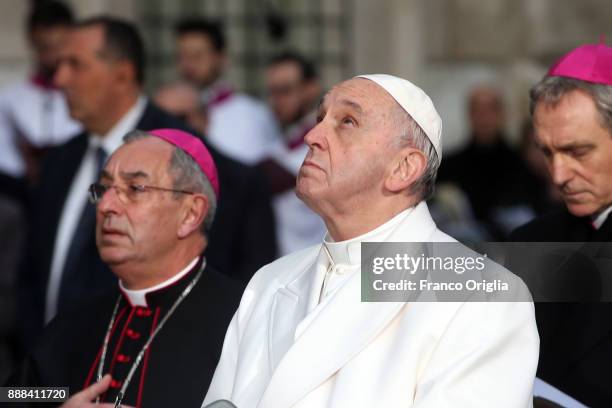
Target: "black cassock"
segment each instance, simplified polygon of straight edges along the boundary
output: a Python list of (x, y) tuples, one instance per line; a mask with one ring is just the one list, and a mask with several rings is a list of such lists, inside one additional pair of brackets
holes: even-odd
[[(104, 338), (118, 298), (120, 302), (106, 355), (103, 374), (110, 373), (113, 378), (111, 386), (101, 400), (113, 403), (137, 355), (152, 332), (183, 291), (195, 277), (202, 263), (201, 258), (195, 267), (178, 281), (171, 285), (146, 294), (147, 307), (132, 306), (126, 296), (119, 290), (81, 305), (59, 316), (50, 323), (37, 345), (18, 371), (6, 384), (37, 386), (69, 386), (71, 395), (96, 382)], [(242, 285), (206, 266), (199, 281), (166, 322), (154, 339), (126, 389), (123, 404), (138, 407), (200, 407), (211, 380), (220, 355), (226, 330), (239, 302), (242, 292)]]
[[(582, 402), (592, 407), (612, 407), (612, 383), (610, 374), (612, 367), (612, 303), (585, 302), (567, 303), (536, 303), (536, 317), (540, 339), (540, 355), (537, 376)], [(612, 242), (612, 219), (611, 215), (598, 230), (594, 228), (589, 217), (575, 217), (564, 210), (537, 219), (515, 230), (512, 235), (512, 241), (537, 242)], [(592, 280), (589, 269), (575, 270), (582, 282)], [(602, 245), (595, 257), (611, 258), (609, 247)]]

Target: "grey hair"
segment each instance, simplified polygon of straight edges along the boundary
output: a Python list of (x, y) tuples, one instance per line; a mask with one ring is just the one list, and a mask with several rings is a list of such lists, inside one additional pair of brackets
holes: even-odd
[[(217, 197), (210, 182), (194, 159), (181, 148), (175, 147), (169, 163), (169, 171), (173, 177), (173, 189), (177, 190), (190, 191), (203, 194), (207, 198), (209, 206), (207, 214), (200, 228), (202, 234), (206, 237), (214, 221), (217, 208)], [(136, 140), (154, 137), (143, 131), (135, 130), (130, 132), (123, 137), (123, 142), (127, 144)], [(180, 197), (181, 193), (174, 193), (174, 198)]]
[(556, 106), (563, 97), (570, 92), (578, 90), (587, 93), (592, 99), (599, 113), (601, 125), (605, 128), (612, 134), (612, 86), (593, 83), (571, 78), (561, 77), (545, 77), (530, 90), (530, 112), (533, 117), (537, 104), (542, 103), (546, 105)]
[(431, 198), (435, 191), (435, 182), (440, 164), (440, 160), (434, 147), (430, 140), (424, 131), (412, 117), (405, 111), (401, 107), (397, 106), (396, 121), (396, 126), (402, 130), (396, 140), (396, 146), (401, 147), (410, 146), (419, 150), (424, 154), (427, 159), (426, 167), (424, 172), (418, 180), (411, 186), (410, 194), (419, 194), (420, 201), (425, 201)]

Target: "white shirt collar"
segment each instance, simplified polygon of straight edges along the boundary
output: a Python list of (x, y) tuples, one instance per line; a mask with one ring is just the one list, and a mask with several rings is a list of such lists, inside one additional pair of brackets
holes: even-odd
[(137, 290), (130, 290), (125, 288), (121, 280), (119, 282), (120, 289), (127, 298), (132, 307), (137, 306), (148, 307), (146, 299), (147, 294), (167, 287), (178, 281), (186, 275), (193, 269), (200, 257), (199, 256), (194, 259), (182, 270), (169, 279), (154, 286), (148, 288)]
[(202, 89), (200, 94), (202, 105), (208, 106), (216, 98), (223, 93), (233, 93), (233, 88), (227, 81), (222, 78), (220, 78), (213, 83), (207, 87)]
[(592, 221), (593, 226), (597, 229), (600, 229), (603, 224), (604, 224), (608, 217), (608, 216), (612, 210), (612, 206), (611, 206), (606, 209), (593, 218)]
[(361, 261), (361, 242), (381, 242), (386, 240), (391, 233), (412, 211), (415, 207), (411, 207), (401, 212), (383, 224), (373, 230), (352, 239), (338, 242), (333, 241), (329, 233), (326, 234), (323, 245), (327, 247), (332, 258), (332, 263), (337, 264), (359, 265)]
[(123, 138), (130, 131), (134, 130), (145, 109), (147, 102), (147, 98), (141, 95), (127, 113), (104, 135), (100, 135), (92, 133), (89, 138), (89, 147), (92, 148), (102, 147), (108, 156), (111, 154), (122, 144)]

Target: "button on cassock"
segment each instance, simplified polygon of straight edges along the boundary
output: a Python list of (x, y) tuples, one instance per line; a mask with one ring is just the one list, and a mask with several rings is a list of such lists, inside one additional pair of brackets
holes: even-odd
[(141, 334), (131, 329), (127, 329), (126, 332), (127, 337), (128, 337), (133, 340), (140, 338)]
[(152, 315), (152, 310), (145, 308), (137, 308), (136, 311), (136, 316), (141, 317), (148, 317)]
[(124, 354), (119, 354), (116, 359), (118, 363), (119, 362), (122, 363), (126, 363), (130, 361), (131, 359), (130, 357)]

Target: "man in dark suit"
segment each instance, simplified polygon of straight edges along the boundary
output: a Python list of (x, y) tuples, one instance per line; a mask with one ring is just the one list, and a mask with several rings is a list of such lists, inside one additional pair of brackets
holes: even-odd
[[(99, 397), (101, 402), (114, 402), (118, 396), (123, 404), (136, 407), (195, 407), (201, 404), (219, 358), (226, 329), (240, 299), (242, 284), (213, 270), (203, 253), (209, 241), (208, 234), (216, 214), (219, 180), (213, 159), (201, 141), (190, 134), (173, 129), (160, 129), (147, 132), (133, 131), (126, 136), (125, 143), (113, 153), (101, 173), (99, 180), (90, 187), (90, 198), (96, 205), (96, 241), (100, 257), (120, 281), (113, 289), (100, 297), (91, 297), (54, 319), (19, 371), (8, 383), (15, 386), (69, 387), (73, 398), (65, 406), (78, 407)], [(97, 394), (85, 393), (74, 395), (80, 390), (98, 382)]]
[[(533, 88), (530, 95), (536, 142), (542, 151), (553, 181), (560, 190), (567, 209), (541, 217), (515, 230), (512, 236), (513, 241), (568, 242), (612, 242), (612, 220), (609, 214), (612, 209), (612, 93), (612, 48), (599, 44), (579, 47), (566, 55), (550, 69), (547, 76)], [(612, 389), (610, 385), (610, 368), (612, 364), (612, 303), (597, 303), (603, 290), (600, 285), (587, 293), (598, 295), (589, 303), (536, 303), (536, 314), (541, 343), (541, 351), (537, 376), (591, 407), (612, 407)], [(573, 278), (567, 281), (576, 283), (575, 276), (580, 276), (580, 285), (589, 283), (592, 271), (582, 267), (572, 271)], [(609, 245), (600, 243), (596, 249), (588, 245), (590, 252), (609, 259)], [(562, 293), (575, 293), (578, 285), (559, 288)], [(562, 281), (555, 281), (555, 285), (563, 285)], [(601, 277), (605, 279), (609, 269)]]
[(469, 142), (461, 150), (450, 155), (441, 165), (437, 180), (455, 184), (466, 194), (476, 219), (481, 226), (485, 228), (489, 235), (499, 240), (506, 240), (511, 230), (530, 218), (535, 209), (534, 178), (518, 153), (508, 142), (504, 129), (505, 125), (506, 111), (501, 90), (488, 85), (480, 85), (471, 89), (466, 100), (469, 128)]
[[(97, 254), (94, 237), (94, 208), (87, 202), (86, 189), (95, 179), (106, 158), (120, 145), (123, 135), (133, 129), (175, 128), (186, 129), (186, 125), (148, 102), (141, 93), (144, 76), (144, 47), (136, 29), (129, 23), (111, 17), (98, 17), (78, 23), (72, 28), (65, 48), (62, 52), (55, 82), (65, 93), (71, 115), (81, 122), (86, 131), (50, 153), (44, 168), (31, 213), (31, 225), (26, 258), (21, 276), (21, 320), (25, 326), (23, 331), (26, 345), (57, 312), (95, 290), (102, 290), (113, 286), (116, 280)], [(207, 249), (208, 262), (228, 275), (246, 280), (261, 266), (273, 260), (276, 250), (272, 210), (265, 180), (255, 170), (238, 164), (211, 150), (217, 165), (222, 186), (217, 217), (211, 231), (211, 244)]]

